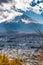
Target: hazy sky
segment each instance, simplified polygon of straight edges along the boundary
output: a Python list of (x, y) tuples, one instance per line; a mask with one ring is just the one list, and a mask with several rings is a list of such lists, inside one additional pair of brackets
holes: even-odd
[[(37, 22), (42, 24), (43, 22), (43, 0), (0, 0), (0, 23), (3, 22), (7, 21), (8, 22), (9, 22), (15, 18), (16, 16), (20, 16), (25, 12), (25, 14), (32, 18), (33, 19), (37, 21)], [(19, 9), (23, 11), (24, 11), (24, 12), (20, 12), (18, 11)], [(26, 22), (26, 21), (25, 20), (25, 22)]]

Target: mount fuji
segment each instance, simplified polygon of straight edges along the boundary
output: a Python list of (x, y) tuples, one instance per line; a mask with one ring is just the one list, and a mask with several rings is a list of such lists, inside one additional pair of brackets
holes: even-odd
[[(38, 21), (34, 20), (30, 17), (28, 17), (28, 16), (24, 14), (20, 16), (16, 16), (12, 21), (8, 22), (7, 21), (2, 23), (0, 23), (0, 32), (3, 31), (14, 31), (14, 30), (22, 32), (34, 32), (39, 31), (37, 30), (43, 31), (43, 24), (40, 24), (36, 22)], [(26, 20), (26, 24), (25, 22)], [(35, 21), (35, 23), (33, 22)]]

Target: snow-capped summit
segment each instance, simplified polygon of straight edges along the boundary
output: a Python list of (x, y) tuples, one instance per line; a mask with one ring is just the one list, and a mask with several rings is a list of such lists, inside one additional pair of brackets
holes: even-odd
[[(32, 17), (29, 17), (24, 14), (20, 16), (16, 16), (11, 22), (6, 22), (8, 21), (1, 23), (0, 24), (0, 30), (3, 31), (13, 31), (14, 30), (24, 32), (34, 32), (39, 31), (37, 30), (43, 31), (43, 24), (40, 24), (36, 22), (38, 21), (36, 21), (32, 19), (30, 18)], [(33, 22), (35, 21), (36, 23)]]

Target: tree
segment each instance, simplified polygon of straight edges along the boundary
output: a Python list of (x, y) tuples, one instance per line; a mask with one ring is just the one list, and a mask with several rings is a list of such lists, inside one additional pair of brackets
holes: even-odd
[(9, 65), (9, 58), (4, 54), (3, 54), (0, 60), (0, 65)]
[(14, 59), (13, 60), (11, 64), (12, 65), (23, 65), (22, 61), (23, 63), (23, 60), (22, 59), (16, 58)]

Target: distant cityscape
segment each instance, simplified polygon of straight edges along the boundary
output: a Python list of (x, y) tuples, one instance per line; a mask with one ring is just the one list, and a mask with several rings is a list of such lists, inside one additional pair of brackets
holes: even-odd
[(17, 33), (13, 32), (10, 32), (6, 33), (1, 33), (0, 36), (0, 49), (7, 48), (9, 48), (14, 49), (12, 48), (17, 49), (15, 48), (19, 49), (23, 49), (36, 48), (41, 48), (41, 44), (43, 43), (43, 36), (39, 35), (41, 34), (33, 33), (35, 34), (31, 33), (27, 33), (15, 32)]

